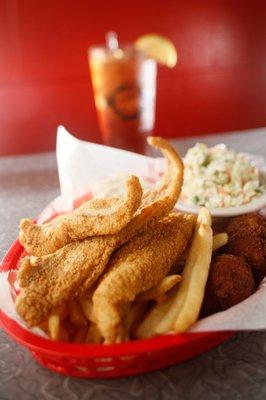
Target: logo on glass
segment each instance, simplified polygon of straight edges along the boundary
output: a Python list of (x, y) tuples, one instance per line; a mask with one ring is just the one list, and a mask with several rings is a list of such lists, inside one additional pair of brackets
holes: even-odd
[(109, 107), (112, 108), (115, 113), (121, 118), (125, 120), (131, 120), (135, 119), (139, 116), (140, 112), (140, 88), (136, 85), (131, 84), (127, 85), (122, 85), (118, 86), (114, 93), (106, 99)]

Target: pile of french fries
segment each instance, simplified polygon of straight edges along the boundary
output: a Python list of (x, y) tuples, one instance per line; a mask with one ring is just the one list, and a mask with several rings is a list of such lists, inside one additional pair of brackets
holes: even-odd
[[(181, 275), (173, 273), (163, 278), (159, 284), (145, 292), (140, 293), (129, 307), (126, 323), (132, 339), (148, 338), (153, 336), (170, 332), (182, 333), (189, 329), (189, 327), (197, 321), (201, 307), (213, 252), (228, 242), (228, 236), (225, 232), (213, 235), (211, 217), (208, 209), (202, 208), (198, 214), (196, 226), (190, 246), (183, 256), (184, 267)], [(92, 290), (87, 296), (80, 299), (74, 300), (54, 311), (40, 327), (52, 340), (69, 342), (98, 344), (102, 343), (103, 339), (98, 329), (93, 313)]]

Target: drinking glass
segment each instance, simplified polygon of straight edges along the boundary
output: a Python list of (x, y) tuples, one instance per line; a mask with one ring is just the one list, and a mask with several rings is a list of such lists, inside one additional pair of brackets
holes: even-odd
[(157, 70), (157, 65), (155, 60), (149, 58), (142, 52), (135, 50), (133, 46), (125, 46), (127, 47), (111, 49), (107, 47), (91, 47), (88, 53), (91, 76), (94, 95), (100, 130), (104, 144), (144, 154), (147, 153), (146, 137), (153, 134), (155, 115), (156, 82)]

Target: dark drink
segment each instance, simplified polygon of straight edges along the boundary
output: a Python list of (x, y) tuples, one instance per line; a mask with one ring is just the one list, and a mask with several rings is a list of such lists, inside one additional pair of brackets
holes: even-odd
[(156, 61), (149, 58), (143, 53), (134, 49), (132, 45), (124, 48), (117, 48), (113, 50), (102, 47), (97, 47), (89, 49), (89, 62), (97, 112), (101, 132), (104, 144), (140, 153), (146, 153), (146, 137), (153, 134), (155, 111), (156, 79), (157, 69)]

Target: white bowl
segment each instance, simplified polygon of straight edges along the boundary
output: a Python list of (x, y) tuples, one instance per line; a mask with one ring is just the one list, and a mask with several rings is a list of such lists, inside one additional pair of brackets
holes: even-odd
[[(218, 207), (214, 208), (208, 207), (209, 210), (212, 216), (217, 217), (230, 217), (244, 214), (254, 212), (260, 210), (264, 207), (266, 207), (266, 189), (263, 194), (258, 197), (253, 198), (253, 200), (245, 205), (230, 207)], [(183, 201), (178, 201), (175, 207), (179, 210), (187, 213), (198, 214), (200, 206), (196, 206), (182, 202)], [(259, 168), (260, 181), (266, 184), (266, 168)]]
[[(257, 211), (261, 209), (266, 206), (266, 192), (260, 196), (254, 199), (249, 203), (241, 206), (231, 207), (226, 207), (208, 208), (212, 216), (217, 217), (228, 217), (240, 215), (248, 213)], [(198, 214), (200, 206), (195, 206), (183, 203), (179, 200), (176, 205), (178, 210), (183, 211), (187, 213)]]

